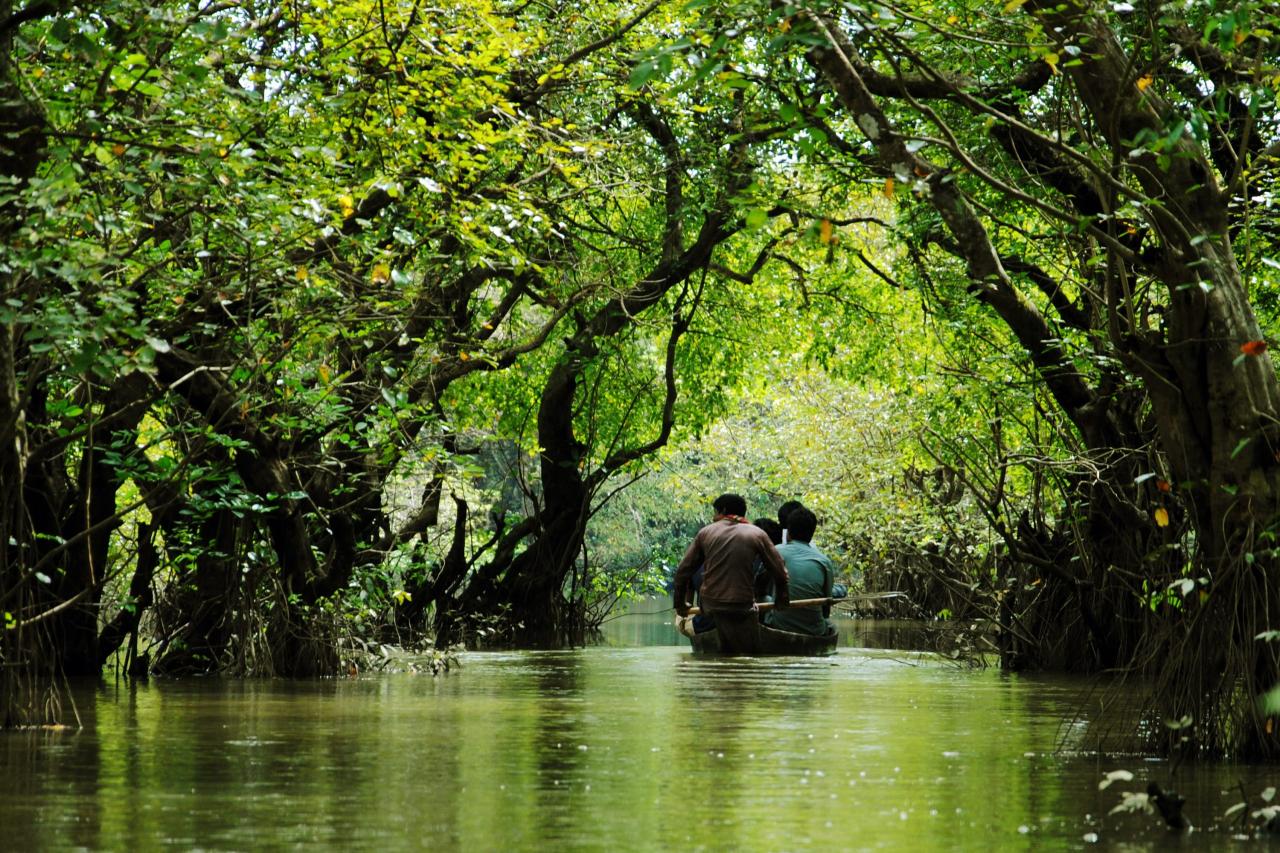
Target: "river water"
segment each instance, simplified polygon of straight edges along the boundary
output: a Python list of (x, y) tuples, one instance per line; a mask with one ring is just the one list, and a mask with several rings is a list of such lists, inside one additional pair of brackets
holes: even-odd
[[(1257, 809), (1258, 795), (1280, 775), (1269, 767), (1182, 766), (1173, 779), (1198, 830), (1177, 836), (1143, 813), (1107, 815), (1127, 791), (1175, 775), (1169, 763), (1138, 755), (1102, 757), (1085, 751), (1092, 691), (1087, 682), (968, 669), (922, 653), (868, 648), (894, 636), (869, 623), (845, 622), (842, 647), (834, 657), (813, 659), (702, 659), (693, 657), (661, 615), (627, 617), (611, 623), (604, 646), (561, 652), (471, 652), (443, 677), (401, 672), (319, 681), (156, 680), (139, 686), (106, 682), (76, 695), (83, 730), (0, 734), (0, 849), (156, 849), (254, 850), (299, 847), (352, 850), (636, 849), (641, 850), (994, 850), (1219, 848), (1255, 844), (1221, 816), (1244, 789)], [(1124, 768), (1135, 779), (1098, 790), (1105, 773)]]

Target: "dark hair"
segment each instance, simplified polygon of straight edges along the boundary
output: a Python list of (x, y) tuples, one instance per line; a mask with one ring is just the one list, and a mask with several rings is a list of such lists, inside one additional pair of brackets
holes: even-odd
[(781, 544), (782, 538), (782, 528), (780, 524), (767, 516), (753, 520), (753, 524), (766, 532), (772, 542), (776, 545)]
[(790, 514), (799, 508), (803, 508), (803, 504), (797, 500), (788, 500), (779, 507), (777, 513), (780, 525), (785, 528), (789, 528), (788, 521)]
[(716, 498), (713, 503), (713, 507), (716, 513), (722, 515), (732, 515), (745, 516), (747, 509), (745, 499), (740, 495), (732, 493), (725, 493)]
[(806, 543), (810, 541), (817, 526), (817, 518), (811, 510), (802, 506), (795, 509), (788, 515), (787, 524), (789, 539)]

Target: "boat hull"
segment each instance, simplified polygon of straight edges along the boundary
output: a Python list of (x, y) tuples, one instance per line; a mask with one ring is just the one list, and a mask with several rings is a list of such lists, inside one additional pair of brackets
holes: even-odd
[[(834, 653), (838, 642), (838, 634), (834, 628), (827, 634), (819, 636), (800, 634), (780, 630), (761, 624), (759, 628), (760, 640), (760, 648), (757, 654), (764, 655), (809, 656), (820, 656)], [(715, 629), (690, 636), (692, 650), (697, 654), (722, 654), (719, 632)]]

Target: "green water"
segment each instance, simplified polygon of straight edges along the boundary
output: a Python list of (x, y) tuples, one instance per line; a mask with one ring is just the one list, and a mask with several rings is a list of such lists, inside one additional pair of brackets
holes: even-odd
[[(1109, 769), (1126, 768), (1137, 774), (1130, 788), (1169, 778), (1170, 766), (1138, 756), (1099, 759), (1075, 748), (1091, 721), (1078, 718), (1088, 684), (962, 669), (920, 654), (846, 647), (829, 659), (697, 659), (681, 645), (626, 646), (635, 633), (670, 644), (675, 638), (640, 619), (611, 626), (608, 645), (573, 651), (468, 653), (460, 668), (441, 677), (403, 673), (309, 682), (161, 681), (135, 687), (108, 684), (76, 695), (83, 731), (0, 734), (0, 849), (156, 849), (254, 850), (288, 848), (431, 850), (569, 849), (772, 850), (824, 849), (975, 850), (1081, 849), (1120, 841), (1126, 849), (1211, 848), (1232, 842), (1220, 818), (1238, 781), (1254, 794), (1270, 783), (1272, 768), (1181, 768), (1176, 782), (1189, 798), (1188, 815), (1203, 828), (1187, 837), (1171, 837), (1149, 816), (1107, 815), (1125, 784), (1100, 792), (1098, 782)], [(847, 627), (846, 643), (863, 635)]]

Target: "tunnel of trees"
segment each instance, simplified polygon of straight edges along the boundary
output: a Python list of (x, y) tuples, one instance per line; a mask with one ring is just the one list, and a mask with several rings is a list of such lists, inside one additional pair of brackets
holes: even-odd
[(1209, 7), (1035, 0), (889, 3), (661, 2), (634, 4), (459, 0), (437, 7), (410, 0), (0, 2), (0, 612), (0, 693), (6, 726), (49, 720), (62, 678), (101, 673), (110, 660), (136, 672), (316, 675), (336, 672), (352, 642), (579, 644), (616, 596), (654, 584), (706, 512), (706, 499), (738, 479), (758, 502), (801, 494), (821, 511), (829, 540), (870, 591), (906, 588), (928, 616), (990, 622), (1004, 667), (1136, 674), (1150, 694), (1151, 735), (1208, 754), (1280, 754), (1280, 596), (1275, 548), (1280, 497), (1280, 389), (1267, 345), (1280, 306), (1274, 182), (1280, 163), (1276, 10), (1247, 2)]

